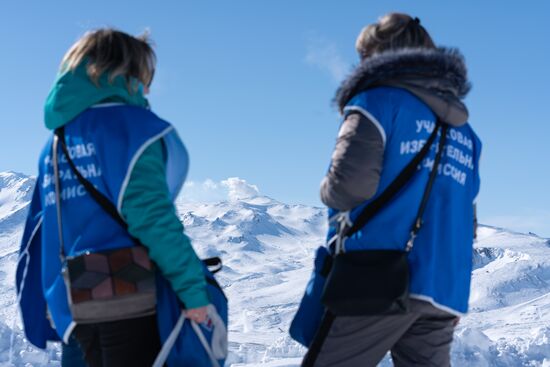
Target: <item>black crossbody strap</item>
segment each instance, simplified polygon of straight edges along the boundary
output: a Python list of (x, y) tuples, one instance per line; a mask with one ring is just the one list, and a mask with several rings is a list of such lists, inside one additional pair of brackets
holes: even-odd
[[(78, 180), (84, 187), (92, 197), (100, 206), (100, 207), (125, 229), (128, 230), (128, 226), (127, 224), (120, 215), (114, 204), (103, 194), (98, 190), (87, 180), (81, 174), (76, 167), (69, 154), (65, 139), (65, 131), (64, 127), (59, 127), (55, 132), (53, 148), (54, 160), (54, 169), (56, 177), (56, 191), (58, 203), (58, 214), (59, 230), (61, 241), (62, 243), (62, 234), (60, 204), (60, 183), (58, 171), (58, 165), (57, 146), (59, 142), (63, 152), (72, 171), (76, 176)], [(222, 269), (222, 260), (218, 257), (214, 257), (201, 260), (213, 275)], [(63, 244), (61, 244), (61, 258), (64, 259)], [(132, 238), (137, 244), (141, 244), (139, 240), (133, 237)]]
[(85, 179), (76, 167), (69, 154), (65, 139), (65, 130), (64, 126), (55, 130), (55, 134), (58, 138), (63, 152), (72, 171), (76, 176), (78, 180), (84, 187), (92, 197), (103, 209), (109, 215), (122, 227), (127, 230), (128, 226), (127, 224), (120, 215), (116, 207), (107, 197), (94, 187), (92, 183)]
[(413, 176), (417, 172), (418, 166), (427, 155), (437, 136), (440, 128), (443, 125), (438, 119), (433, 131), (425, 144), (419, 152), (380, 195), (365, 207), (352, 225), (344, 231), (342, 238), (349, 237), (357, 232), (397, 194)]
[(441, 159), (446, 141), (447, 135), (448, 125), (443, 125), (437, 151), (427, 185), (424, 192), (413, 226), (411, 230), (409, 241), (407, 242), (406, 251), (410, 251), (414, 245), (414, 241), (417, 235), (423, 224), (422, 218), (428, 202), (438, 170)]
[(58, 233), (60, 248), (60, 258), (62, 263), (65, 261), (64, 248), (63, 225), (62, 223), (61, 200), (61, 192), (60, 183), (58, 147), (58, 143), (59, 141), (58, 136), (54, 136), (52, 146), (52, 159), (54, 175), (54, 184), (56, 203), (57, 225), (58, 229)]
[(313, 367), (320, 353), (322, 347), (333, 324), (336, 317), (332, 312), (327, 309), (324, 314), (318, 329), (310, 345), (302, 363), (301, 367)]

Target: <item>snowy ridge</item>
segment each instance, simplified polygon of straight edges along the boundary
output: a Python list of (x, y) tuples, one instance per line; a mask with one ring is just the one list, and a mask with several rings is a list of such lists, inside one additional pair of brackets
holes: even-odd
[(18, 246), (18, 239), (20, 235), (21, 227), (21, 223), (24, 223), (26, 212), (25, 208), (29, 203), (32, 197), (32, 189), (34, 186), (35, 179), (19, 173), (13, 172), (0, 172), (0, 257), (10, 252), (17, 250)]
[(266, 197), (257, 196), (252, 198), (211, 204), (179, 203), (178, 208), (187, 232), (201, 256), (221, 255), (224, 262), (224, 270), (220, 274), (219, 279), (230, 299), (230, 346), (231, 354), (229, 363), (259, 363), (303, 355), (304, 349), (289, 339), (287, 332), (289, 321), (294, 313), (308, 278), (313, 258), (313, 250), (321, 243), (325, 227), (325, 210), (299, 205), (286, 205)]
[[(35, 349), (26, 341), (21, 330), (16, 304), (15, 277), (15, 268), (18, 256), (19, 247), (27, 212), (27, 208), (32, 196), (32, 190), (35, 184), (35, 178), (19, 173), (9, 171), (0, 173), (0, 303), (0, 366), (22, 366), (27, 364), (31, 366), (55, 366), (59, 365), (60, 356), (58, 347), (53, 347), (46, 353)], [(14, 354), (12, 358), (12, 364), (8, 364), (9, 358), (10, 345), (13, 335), (13, 346)]]
[[(305, 350), (289, 338), (287, 330), (311, 272), (314, 250), (323, 243), (326, 229), (325, 209), (299, 205), (289, 205), (261, 195), (257, 187), (249, 185), (243, 180), (232, 178), (219, 183), (230, 188), (225, 200), (211, 203), (203, 202), (177, 201), (177, 208), (188, 234), (201, 257), (221, 256), (224, 262), (224, 270), (220, 272), (218, 278), (230, 300), (230, 354), (227, 365), (236, 367), (267, 366), (298, 366)], [(475, 246), (471, 304), (471, 311), (458, 325), (452, 352), (453, 366), (550, 366), (550, 273), (549, 240), (530, 234), (513, 233), (499, 228), (485, 226), (480, 228), (479, 237)], [(9, 344), (16, 314), (13, 274), (17, 255), (14, 251), (24, 223), (24, 209), (28, 202), (33, 179), (25, 176), (12, 173), (0, 173), (0, 304), (0, 365), (7, 365)], [(54, 346), (46, 353), (34, 349), (24, 340), (18, 322), (15, 328), (15, 355), (13, 361), (15, 366), (59, 366), (59, 347)], [(391, 366), (390, 361), (386, 358), (380, 366)]]
[(476, 246), (476, 261), (482, 259), (483, 265), (477, 267), (473, 273), (472, 293), (470, 299), (470, 312), (460, 325), (455, 344), (455, 361), (459, 365), (500, 366), (550, 366), (550, 258), (548, 254), (550, 247), (550, 241), (532, 234), (528, 235), (513, 233), (496, 227), (482, 227), (479, 231), (479, 237)]

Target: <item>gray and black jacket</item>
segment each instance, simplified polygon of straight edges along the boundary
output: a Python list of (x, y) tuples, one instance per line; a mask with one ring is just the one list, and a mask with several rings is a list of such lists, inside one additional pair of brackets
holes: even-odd
[[(461, 126), (468, 121), (468, 111), (462, 100), (471, 88), (466, 76), (466, 69), (462, 56), (455, 50), (441, 48), (436, 50), (418, 49), (408, 49), (385, 52), (364, 60), (343, 83), (336, 94), (335, 101), (341, 113), (348, 101), (357, 94), (367, 89), (382, 86), (387, 86), (405, 89), (425, 103), (443, 121), (453, 126)], [(375, 124), (369, 117), (359, 111), (347, 114), (339, 132), (330, 167), (321, 185), (321, 199), (325, 205), (342, 211), (349, 210), (370, 198), (376, 193), (383, 165), (384, 149), (383, 138)]]

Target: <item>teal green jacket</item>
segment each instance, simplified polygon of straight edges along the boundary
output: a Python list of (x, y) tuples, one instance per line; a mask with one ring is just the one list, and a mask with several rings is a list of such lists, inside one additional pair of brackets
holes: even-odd
[[(178, 217), (167, 186), (164, 149), (162, 141), (158, 141), (147, 148), (140, 157), (134, 167), (122, 203), (122, 214), (128, 225), (129, 234), (140, 240), (148, 249), (150, 257), (156, 264), (186, 307), (193, 308), (204, 306), (209, 303), (202, 266), (192, 247), (189, 239), (183, 232), (184, 228)], [(128, 92), (124, 78), (118, 77), (110, 84), (104, 74), (97, 87), (87, 76), (84, 66), (80, 66), (73, 72), (65, 72), (59, 75), (47, 99), (45, 107), (45, 123), (47, 128), (53, 130), (68, 123), (75, 117), (86, 109), (97, 103), (115, 101), (143, 107), (147, 107), (148, 103), (144, 96), (140, 87), (134, 95)]]

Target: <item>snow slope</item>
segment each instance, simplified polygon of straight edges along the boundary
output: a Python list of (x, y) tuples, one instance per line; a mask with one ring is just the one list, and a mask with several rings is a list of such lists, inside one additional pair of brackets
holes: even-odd
[[(287, 330), (311, 271), (314, 249), (323, 243), (325, 228), (325, 213), (323, 209), (300, 205), (288, 205), (259, 194), (256, 187), (248, 185), (244, 180), (230, 179), (221, 183), (229, 187), (228, 200), (212, 203), (202, 203), (178, 201), (177, 207), (188, 233), (201, 257), (222, 256), (225, 266), (218, 278), (230, 300), (230, 355), (227, 366), (298, 366), (305, 350), (288, 337)], [(536, 236), (510, 232), (499, 228), (481, 227), (475, 251), (470, 315), (464, 318), (457, 329), (451, 357), (455, 366), (550, 366), (550, 258), (548, 254), (550, 241)], [(0, 174), (0, 295), (0, 364), (22, 366), (59, 366), (59, 347), (54, 345), (45, 353), (34, 349), (24, 340), (16, 316), (13, 273), (17, 256), (14, 251), (23, 226), (24, 209), (28, 202), (33, 179), (12, 172)], [(15, 333), (12, 363), (8, 363), (12, 328)], [(239, 184), (239, 192), (231, 191), (234, 184)], [(391, 366), (386, 358), (380, 366)]]
[[(0, 321), (0, 366), (57, 366), (60, 358), (59, 348), (55, 345), (46, 353), (35, 349), (25, 340), (21, 329), (16, 306), (15, 275), (15, 268), (18, 256), (19, 246), (27, 211), (27, 207), (32, 197), (32, 190), (35, 183), (35, 179), (20, 173), (12, 172), (0, 172), (0, 179)], [(11, 357), (12, 363), (8, 363)]]
[(26, 211), (26, 207), (30, 201), (32, 196), (32, 189), (34, 185), (34, 179), (19, 173), (11, 172), (0, 172), (0, 242), (2, 245), (0, 249), (0, 257), (17, 249), (18, 243), (18, 236), (25, 219)]

